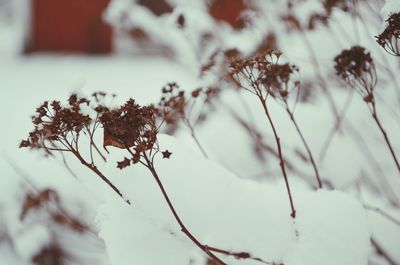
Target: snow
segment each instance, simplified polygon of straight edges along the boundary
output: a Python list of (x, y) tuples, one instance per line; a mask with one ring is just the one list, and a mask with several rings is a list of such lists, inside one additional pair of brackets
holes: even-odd
[(388, 18), (391, 14), (395, 13), (400, 12), (400, 2), (396, 0), (385, 0), (385, 3), (381, 10), (381, 14), (382, 14), (384, 18)]
[[(170, 159), (157, 158), (155, 162), (158, 172), (173, 203), (188, 229), (205, 244), (228, 250), (247, 252), (266, 261), (283, 262), (288, 265), (303, 264), (366, 264), (369, 247), (369, 230), (364, 209), (354, 198), (339, 191), (311, 191), (304, 188), (300, 190), (296, 189), (294, 195), (298, 216), (294, 222), (291, 217), (287, 196), (282, 182), (260, 184), (251, 180), (240, 179), (219, 165), (195, 153), (170, 136), (160, 135), (160, 147), (173, 151)], [(116, 181), (133, 203), (133, 207), (111, 201), (101, 207), (101, 212), (98, 216), (101, 237), (105, 240), (113, 265), (127, 264), (135, 256), (139, 263), (151, 260), (151, 264), (186, 264), (194, 258), (192, 253), (197, 250), (190, 241), (184, 237), (160, 193), (152, 176), (139, 166), (129, 170), (127, 178)], [(230, 260), (229, 264), (247, 264), (248, 261)], [(156, 249), (157, 255), (152, 254)], [(117, 226), (119, 232), (114, 231)]]
[(32, 256), (33, 256), (40, 251), (43, 245), (45, 246), (51, 243), (51, 239), (48, 229), (43, 225), (32, 225), (29, 230), (21, 234), (16, 240), (17, 244), (15, 246), (16, 250), (19, 255), (25, 262), (29, 262)]

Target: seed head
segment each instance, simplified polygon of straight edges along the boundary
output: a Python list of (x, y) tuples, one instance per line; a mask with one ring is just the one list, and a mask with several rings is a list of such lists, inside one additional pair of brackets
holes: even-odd
[(379, 35), (375, 37), (378, 44), (384, 48), (388, 53), (396, 56), (400, 56), (400, 12), (398, 13), (393, 14), (385, 21), (387, 22), (387, 26), (383, 32)]
[(366, 51), (364, 47), (358, 46), (354, 46), (348, 50), (343, 50), (339, 55), (334, 58), (336, 74), (358, 92), (360, 93), (362, 97), (372, 95), (373, 89), (375, 88), (377, 81), (377, 77), (374, 63), (370, 53)]

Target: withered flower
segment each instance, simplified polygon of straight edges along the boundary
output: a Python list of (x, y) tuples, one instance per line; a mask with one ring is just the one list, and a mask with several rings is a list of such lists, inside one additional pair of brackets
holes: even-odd
[(295, 219), (296, 212), (292, 196), (283, 156), (282, 148), (278, 134), (268, 108), (267, 99), (270, 94), (281, 101), (287, 108), (287, 98), (291, 90), (299, 86), (299, 81), (293, 81), (292, 77), (298, 70), (298, 68), (289, 64), (280, 64), (279, 59), (282, 54), (278, 51), (274, 51), (272, 50), (258, 55), (242, 59), (238, 59), (231, 62), (229, 76), (232, 81), (239, 87), (255, 95), (259, 100), (262, 106), (268, 122), (272, 129), (274, 136), (279, 158), (279, 164), (282, 173), (282, 177), (284, 178), (290, 204), (291, 212), (291, 217)]
[(389, 54), (396, 56), (400, 56), (400, 12), (398, 13), (393, 14), (386, 20), (387, 24), (387, 25), (384, 31), (379, 35), (375, 37), (378, 44), (384, 48)]
[(366, 52), (365, 49), (359, 46), (354, 46), (349, 50), (345, 50), (335, 58), (335, 64), (336, 74), (349, 84), (353, 88), (360, 94), (367, 105), (376, 124), (381, 132), (398, 170), (400, 173), (400, 163), (394, 149), (378, 115), (376, 104), (373, 93), (377, 82), (377, 76), (374, 63), (369, 52)]
[(243, 59), (238, 59), (231, 62), (231, 70), (230, 75), (237, 85), (252, 93), (265, 99), (270, 95), (285, 102), (288, 96), (293, 90), (298, 88), (300, 84), (296, 77), (299, 70), (297, 66), (288, 63), (280, 64), (279, 61), (281, 54), (279, 51), (271, 50), (259, 55)]
[(186, 94), (176, 83), (170, 83), (162, 88), (162, 97), (158, 105), (160, 109), (159, 113), (164, 121), (170, 126), (170, 131), (175, 130), (181, 120), (188, 127), (194, 126), (193, 127), (205, 117), (204, 108), (200, 109), (204, 111), (196, 114), (194, 108), (197, 103), (205, 105), (211, 105), (213, 99), (217, 97), (220, 91), (220, 89), (214, 87), (202, 88), (202, 87), (194, 89), (190, 94)]
[(121, 169), (122, 170), (124, 168), (129, 166), (131, 162), (131, 160), (125, 157), (124, 160), (123, 160), (119, 162), (117, 162), (117, 168)]
[(36, 109), (36, 113), (32, 118), (32, 122), (35, 128), (29, 134), (28, 139), (24, 140), (20, 143), (20, 147), (27, 147), (44, 149), (46, 153), (51, 154), (51, 151), (62, 151), (68, 149), (64, 140), (71, 137), (71, 134), (78, 138), (80, 131), (91, 123), (92, 119), (87, 115), (82, 112), (81, 107), (83, 105), (89, 105), (89, 101), (85, 98), (79, 98), (76, 94), (72, 94), (68, 100), (68, 105), (62, 107), (58, 101), (52, 101), (50, 104), (46, 101)]
[[(126, 149), (130, 151), (135, 159), (132, 160), (133, 164), (139, 161), (138, 157), (145, 151), (152, 150), (155, 146), (157, 139), (158, 128), (156, 124), (156, 109), (152, 106), (141, 106), (136, 104), (135, 100), (131, 99), (119, 108), (114, 110), (110, 110), (107, 108), (97, 108), (99, 116), (99, 120), (104, 129), (104, 146), (113, 146), (119, 148)], [(122, 169), (130, 164), (130, 160), (126, 159), (118, 163), (118, 168)]]
[(169, 159), (172, 154), (170, 151), (166, 150), (162, 152), (162, 154), (164, 159)]
[(350, 86), (356, 90), (364, 99), (367, 103), (373, 101), (373, 91), (377, 83), (377, 76), (374, 63), (370, 53), (366, 51), (364, 47), (358, 46), (354, 46), (348, 50), (343, 50), (339, 55), (334, 58), (336, 74), (342, 79)]
[(323, 3), (323, 5), (327, 15), (330, 16), (332, 13), (334, 8), (338, 8), (345, 12), (347, 12), (350, 10), (350, 6), (352, 3), (348, 0), (325, 0)]
[(205, 108), (205, 106), (212, 107), (212, 100), (218, 96), (220, 89), (214, 87), (202, 88), (202, 87), (194, 89), (190, 94), (186, 94), (176, 83), (170, 83), (162, 88), (162, 97), (158, 105), (159, 109), (158, 113), (163, 121), (168, 125), (167, 130), (168, 133), (172, 133), (177, 130), (180, 124), (183, 124), (189, 131), (192, 137), (205, 157), (207, 157), (207, 155), (196, 136), (195, 129), (196, 126), (205, 120), (207, 113), (210, 108)]
[[(162, 88), (162, 97), (160, 101), (159, 105), (162, 110), (161, 113), (165, 122), (169, 125), (173, 127), (177, 126), (177, 124), (182, 118), (186, 116), (186, 110), (187, 100), (185, 96), (185, 92), (179, 88), (179, 86), (175, 83), (169, 83)], [(194, 91), (194, 96), (199, 93)]]

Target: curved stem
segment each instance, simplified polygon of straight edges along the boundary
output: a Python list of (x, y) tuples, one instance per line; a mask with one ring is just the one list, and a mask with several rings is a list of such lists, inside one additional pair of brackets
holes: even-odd
[(400, 164), (398, 160), (394, 150), (391, 144), (387, 134), (382, 125), (379, 119), (377, 114), (375, 102), (372, 102), (372, 116), (379, 128), (383, 136), (391, 154), (399, 172), (400, 172)]
[(286, 106), (286, 110), (295, 127), (302, 142), (308, 154), (309, 158), (314, 170), (318, 185), (319, 188), (322, 188), (322, 182), (318, 171), (317, 166), (307, 142), (306, 141), (292, 112), (290, 111), (288, 106), (286, 102), (285, 101)]
[(187, 121), (186, 124), (190, 131), (191, 136), (195, 142), (199, 149), (202, 153), (205, 158), (208, 159), (208, 156), (205, 150), (200, 143), (195, 133), (195, 131), (193, 127), (190, 123), (191, 122)]
[(123, 199), (127, 204), (131, 205), (130, 201), (123, 196), (123, 195), (117, 187), (95, 166), (92, 164), (87, 162), (77, 151), (73, 150), (71, 150), (72, 152), (78, 159), (81, 163), (92, 171), (102, 179), (107, 185)]
[(260, 258), (254, 257), (249, 253), (247, 252), (233, 252), (217, 248), (209, 246), (206, 245), (205, 247), (211, 251), (212, 251), (223, 254), (229, 256), (231, 256), (237, 259), (249, 259), (253, 260), (266, 264), (273, 264), (273, 263), (265, 261), (264, 260)]
[(178, 214), (169, 197), (153, 164), (149, 159), (146, 154), (144, 154), (144, 158), (147, 164), (148, 169), (149, 169), (157, 183), (162, 193), (164, 198), (167, 203), (169, 208), (180, 227), (182, 232), (199, 248), (213, 261), (214, 261), (216, 265), (228, 265), (225, 263), (216, 256), (204, 245), (188, 230)]
[(355, 90), (350, 90), (349, 94), (338, 116), (335, 121), (334, 125), (330, 131), (327, 137), (322, 146), (319, 156), (319, 161), (322, 163), (333, 140), (335, 135), (340, 129), (342, 125), (342, 123), (345, 118), (345, 116), (350, 107), (353, 96), (353, 91)]
[(267, 117), (269, 123), (272, 129), (275, 139), (278, 151), (279, 158), (280, 162), (280, 167), (284, 178), (287, 191), (289, 199), (291, 210), (291, 217), (295, 219), (296, 213), (296, 212), (293, 201), (289, 184), (288, 178), (285, 167), (285, 163), (283, 157), (282, 150), (280, 142), (280, 139), (277, 133), (273, 122), (271, 118), (266, 104), (266, 100), (262, 98), (264, 97), (259, 96), (259, 99), (263, 107), (265, 113)]

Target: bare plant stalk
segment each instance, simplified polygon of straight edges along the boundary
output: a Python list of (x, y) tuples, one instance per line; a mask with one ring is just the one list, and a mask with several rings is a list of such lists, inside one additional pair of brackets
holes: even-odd
[(103, 182), (104, 182), (115, 192), (128, 204), (131, 205), (130, 201), (124, 197), (120, 190), (93, 164), (89, 163), (81, 156), (79, 152), (78, 152), (73, 149), (71, 149), (71, 151), (80, 162), (89, 169), (101, 178)]
[(338, 117), (336, 118), (334, 126), (333, 126), (328, 135), (322, 146), (319, 156), (319, 161), (321, 162), (323, 161), (332, 142), (336, 133), (340, 130), (344, 119), (347, 112), (351, 104), (352, 99), (353, 95), (353, 90), (350, 90), (349, 94), (344, 105), (340, 112)]
[(372, 237), (371, 239), (371, 243), (375, 249), (377, 254), (386, 260), (388, 264), (393, 265), (399, 265), (399, 263), (398, 263), (390, 256), (389, 255), (376, 240)]
[(375, 102), (374, 101), (371, 103), (372, 107), (372, 111), (371, 109), (372, 116), (380, 130), (383, 136), (395, 163), (399, 172), (400, 172), (400, 164), (398, 160), (394, 150), (389, 139), (387, 134), (380, 121), (377, 114)]
[(194, 130), (191, 134), (192, 137), (196, 143), (196, 144), (202, 153), (205, 158), (208, 159), (208, 156), (204, 149), (200, 143), (195, 133), (194, 134)]
[(276, 143), (277, 146), (280, 163), (279, 164), (284, 178), (287, 191), (289, 199), (291, 210), (291, 217), (294, 218), (296, 217), (296, 212), (293, 201), (291, 191), (285, 166), (285, 161), (283, 157), (280, 139), (276, 131), (274, 124), (270, 115), (265, 101), (262, 96), (259, 96), (259, 99), (262, 105), (268, 121), (272, 129)]
[(304, 146), (307, 151), (309, 158), (314, 170), (318, 185), (319, 188), (322, 188), (322, 182), (318, 171), (317, 166), (307, 142), (304, 137), (296, 120), (294, 117), (293, 113), (290, 110), (286, 101), (285, 102), (285, 107), (288, 114), (297, 131), (300, 138)]
[(368, 205), (364, 204), (364, 208), (368, 210), (376, 212), (378, 214), (379, 214), (398, 226), (400, 226), (400, 221), (398, 220), (394, 217), (383, 210), (377, 207), (375, 207)]
[(204, 246), (211, 251), (212, 251), (223, 254), (229, 256), (235, 257), (237, 259), (249, 259), (253, 260), (266, 264), (274, 264), (276, 263), (267, 262), (260, 258), (254, 257), (249, 253), (247, 252), (233, 252), (217, 248), (209, 246)]
[(207, 246), (202, 244), (187, 228), (181, 219), (171, 201), (166, 191), (156, 170), (152, 161), (148, 158), (146, 154), (144, 154), (144, 158), (146, 162), (145, 166), (149, 169), (157, 183), (162, 193), (164, 198), (167, 203), (169, 208), (180, 227), (182, 232), (199, 248), (217, 265), (228, 265), (225, 263), (212, 253), (210, 249), (207, 248)]
[(202, 146), (196, 135), (195, 131), (193, 127), (188, 119), (185, 119), (184, 121), (188, 128), (189, 128), (191, 136), (195, 142), (199, 149), (202, 153), (205, 158), (208, 159), (208, 156), (205, 150)]

